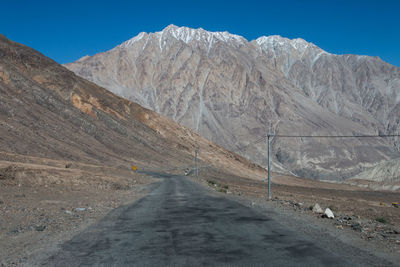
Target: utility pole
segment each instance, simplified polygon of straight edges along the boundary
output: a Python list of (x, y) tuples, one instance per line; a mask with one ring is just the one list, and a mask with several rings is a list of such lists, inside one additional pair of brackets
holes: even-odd
[(267, 165), (268, 169), (267, 171), (268, 173), (268, 200), (271, 200), (271, 183), (270, 166), (270, 153), (271, 137), (270, 130), (269, 128), (267, 136), (268, 138), (268, 167)]
[(198, 150), (199, 150), (196, 146), (195, 151), (195, 164), (196, 178), (198, 178)]

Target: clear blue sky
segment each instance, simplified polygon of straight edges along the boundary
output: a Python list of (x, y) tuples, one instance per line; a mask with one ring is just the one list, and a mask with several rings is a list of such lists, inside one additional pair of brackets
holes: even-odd
[(400, 66), (400, 1), (393, 0), (291, 0), (259, 1), (247, 0), (237, 1), (233, 0), (227, 1), (208, 0), (196, 1), (187, 0), (183, 1), (125, 1), (81, 0), (23, 1), (3, 1), (1, 5), (0, 32), (13, 40), (31, 46), (60, 63), (72, 62), (85, 55), (89, 55), (108, 50), (143, 31), (148, 32), (160, 31), (169, 24), (196, 28), (200, 27), (212, 31), (226, 31), (244, 36), (247, 40), (253, 40), (260, 36), (277, 34), (289, 38), (300, 37), (315, 44), (331, 53), (342, 54), (346, 53), (377, 56), (390, 63)]

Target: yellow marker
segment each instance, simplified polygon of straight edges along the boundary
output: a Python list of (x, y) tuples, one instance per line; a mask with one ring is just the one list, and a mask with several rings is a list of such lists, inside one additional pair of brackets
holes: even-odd
[(137, 166), (132, 166), (132, 170), (135, 171), (137, 170)]

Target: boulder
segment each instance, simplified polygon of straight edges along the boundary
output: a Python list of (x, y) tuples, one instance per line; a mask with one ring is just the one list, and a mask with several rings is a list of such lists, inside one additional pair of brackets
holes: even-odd
[(322, 208), (320, 207), (318, 203), (317, 203), (313, 206), (312, 210), (315, 214), (316, 213), (322, 214), (323, 212)]
[(328, 218), (329, 218), (333, 219), (334, 217), (334, 215), (332, 211), (328, 208), (327, 208), (324, 213), (324, 215)]

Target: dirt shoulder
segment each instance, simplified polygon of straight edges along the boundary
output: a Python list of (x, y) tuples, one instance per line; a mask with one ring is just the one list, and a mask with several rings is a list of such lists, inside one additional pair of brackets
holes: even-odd
[[(209, 189), (219, 192), (244, 204), (258, 209), (263, 212), (275, 211), (282, 223), (289, 225), (294, 222), (302, 221), (301, 225), (292, 225), (294, 229), (298, 229), (318, 239), (334, 236), (349, 244), (395, 262), (400, 262), (400, 209), (392, 206), (392, 202), (397, 202), (400, 198), (400, 193), (368, 190), (356, 187), (317, 182), (313, 183), (312, 180), (307, 180), (302, 187), (297, 179), (290, 186), (290, 180), (285, 178), (284, 183), (278, 184), (276, 180), (272, 185), (272, 201), (267, 201), (267, 182), (244, 178), (213, 171), (201, 173), (199, 180), (191, 178)], [(317, 202), (323, 210), (329, 207), (335, 215), (334, 219), (323, 218), (322, 214), (314, 213), (311, 209)]]
[(33, 163), (0, 161), (0, 266), (18, 266), (27, 264), (34, 258), (45, 257), (56, 250), (61, 243), (72, 238), (76, 234), (102, 218), (113, 209), (125, 204), (139, 199), (147, 194), (146, 186), (155, 180), (140, 174), (130, 172), (128, 168), (114, 168), (80, 164), (76, 162), (59, 162), (51, 161), (49, 165), (44, 162), (35, 162)]

